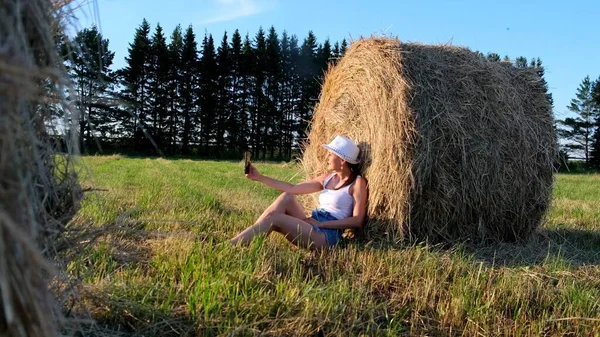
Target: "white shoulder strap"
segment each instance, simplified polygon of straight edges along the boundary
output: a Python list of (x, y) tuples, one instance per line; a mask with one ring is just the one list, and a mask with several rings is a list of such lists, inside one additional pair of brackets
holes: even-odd
[(325, 187), (329, 181), (335, 174), (336, 173), (332, 173), (324, 180), (323, 184), (323, 188), (325, 188)]
[(357, 176), (354, 181), (350, 184), (346, 186), (348, 190), (349, 190), (352, 185), (354, 185), (354, 184), (357, 180), (357, 179), (361, 177), (362, 176), (358, 175)]

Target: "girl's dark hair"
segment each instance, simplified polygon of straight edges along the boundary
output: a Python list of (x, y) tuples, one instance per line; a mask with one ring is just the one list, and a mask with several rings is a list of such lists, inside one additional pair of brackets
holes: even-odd
[[(344, 184), (342, 187), (348, 186), (354, 182), (360, 174), (360, 168), (358, 164), (352, 164), (347, 162), (348, 165), (351, 171), (351, 175), (349, 179)], [(343, 237), (347, 240), (351, 238), (355, 239), (360, 237), (360, 238), (364, 237), (364, 227), (360, 229), (345, 229), (344, 232)]]
[(350, 178), (339, 188), (342, 188), (349, 185), (353, 183), (360, 174), (360, 169), (359, 164), (354, 164), (347, 162), (348, 165), (351, 171), (351, 175)]

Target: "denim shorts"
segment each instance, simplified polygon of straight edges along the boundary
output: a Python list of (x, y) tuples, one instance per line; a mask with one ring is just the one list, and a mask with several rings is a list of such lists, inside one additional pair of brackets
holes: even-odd
[[(325, 235), (328, 246), (334, 246), (342, 239), (343, 231), (342, 229), (321, 228), (313, 224), (312, 226), (315, 232), (324, 233)], [(319, 222), (324, 222), (326, 221), (339, 220), (333, 216), (329, 212), (319, 209), (314, 209), (311, 214), (312, 218)]]

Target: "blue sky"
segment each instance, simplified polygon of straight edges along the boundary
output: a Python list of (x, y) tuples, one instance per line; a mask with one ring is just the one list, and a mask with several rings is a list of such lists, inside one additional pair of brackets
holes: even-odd
[(153, 27), (160, 22), (168, 37), (178, 23), (184, 28), (192, 24), (200, 42), (205, 30), (212, 34), (218, 43), (226, 30), (229, 36), (236, 29), (254, 36), (260, 26), (266, 29), (273, 25), (280, 34), (283, 30), (296, 35), (301, 41), (311, 29), (321, 43), (328, 37), (332, 42), (384, 33), (395, 36), (404, 41), (428, 43), (450, 43), (486, 53), (493, 52), (513, 58), (519, 56), (540, 57), (546, 69), (546, 79), (554, 98), (556, 118), (564, 118), (569, 103), (581, 81), (587, 75), (596, 80), (600, 73), (600, 0), (560, 1), (554, 0), (494, 1), (476, 0), (434, 1), (392, 1), (240, 0), (95, 0), (75, 12), (79, 19), (76, 28), (87, 27), (94, 23), (99, 26), (105, 38), (110, 39), (110, 49), (115, 52), (114, 68), (124, 67), (128, 45), (133, 39), (134, 32), (145, 17)]

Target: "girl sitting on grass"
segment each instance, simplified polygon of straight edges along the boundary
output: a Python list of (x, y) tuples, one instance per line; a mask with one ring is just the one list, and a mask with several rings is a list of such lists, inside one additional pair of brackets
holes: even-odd
[[(269, 235), (272, 231), (279, 232), (292, 243), (300, 247), (317, 250), (330, 246), (334, 246), (341, 240), (344, 228), (359, 228), (363, 226), (366, 212), (367, 192), (367, 182), (358, 174), (358, 162), (359, 149), (353, 141), (343, 136), (337, 136), (330, 144), (321, 145), (329, 151), (327, 157), (329, 173), (324, 174), (311, 180), (294, 185), (261, 175), (254, 166), (250, 166), (249, 173), (245, 176), (252, 180), (261, 182), (270, 187), (283, 192), (263, 213), (254, 224), (240, 233), (231, 240), (232, 244), (247, 244), (256, 236), (262, 233)], [(303, 209), (296, 199), (295, 195), (319, 192), (319, 207), (312, 211), (312, 217), (306, 217)]]

